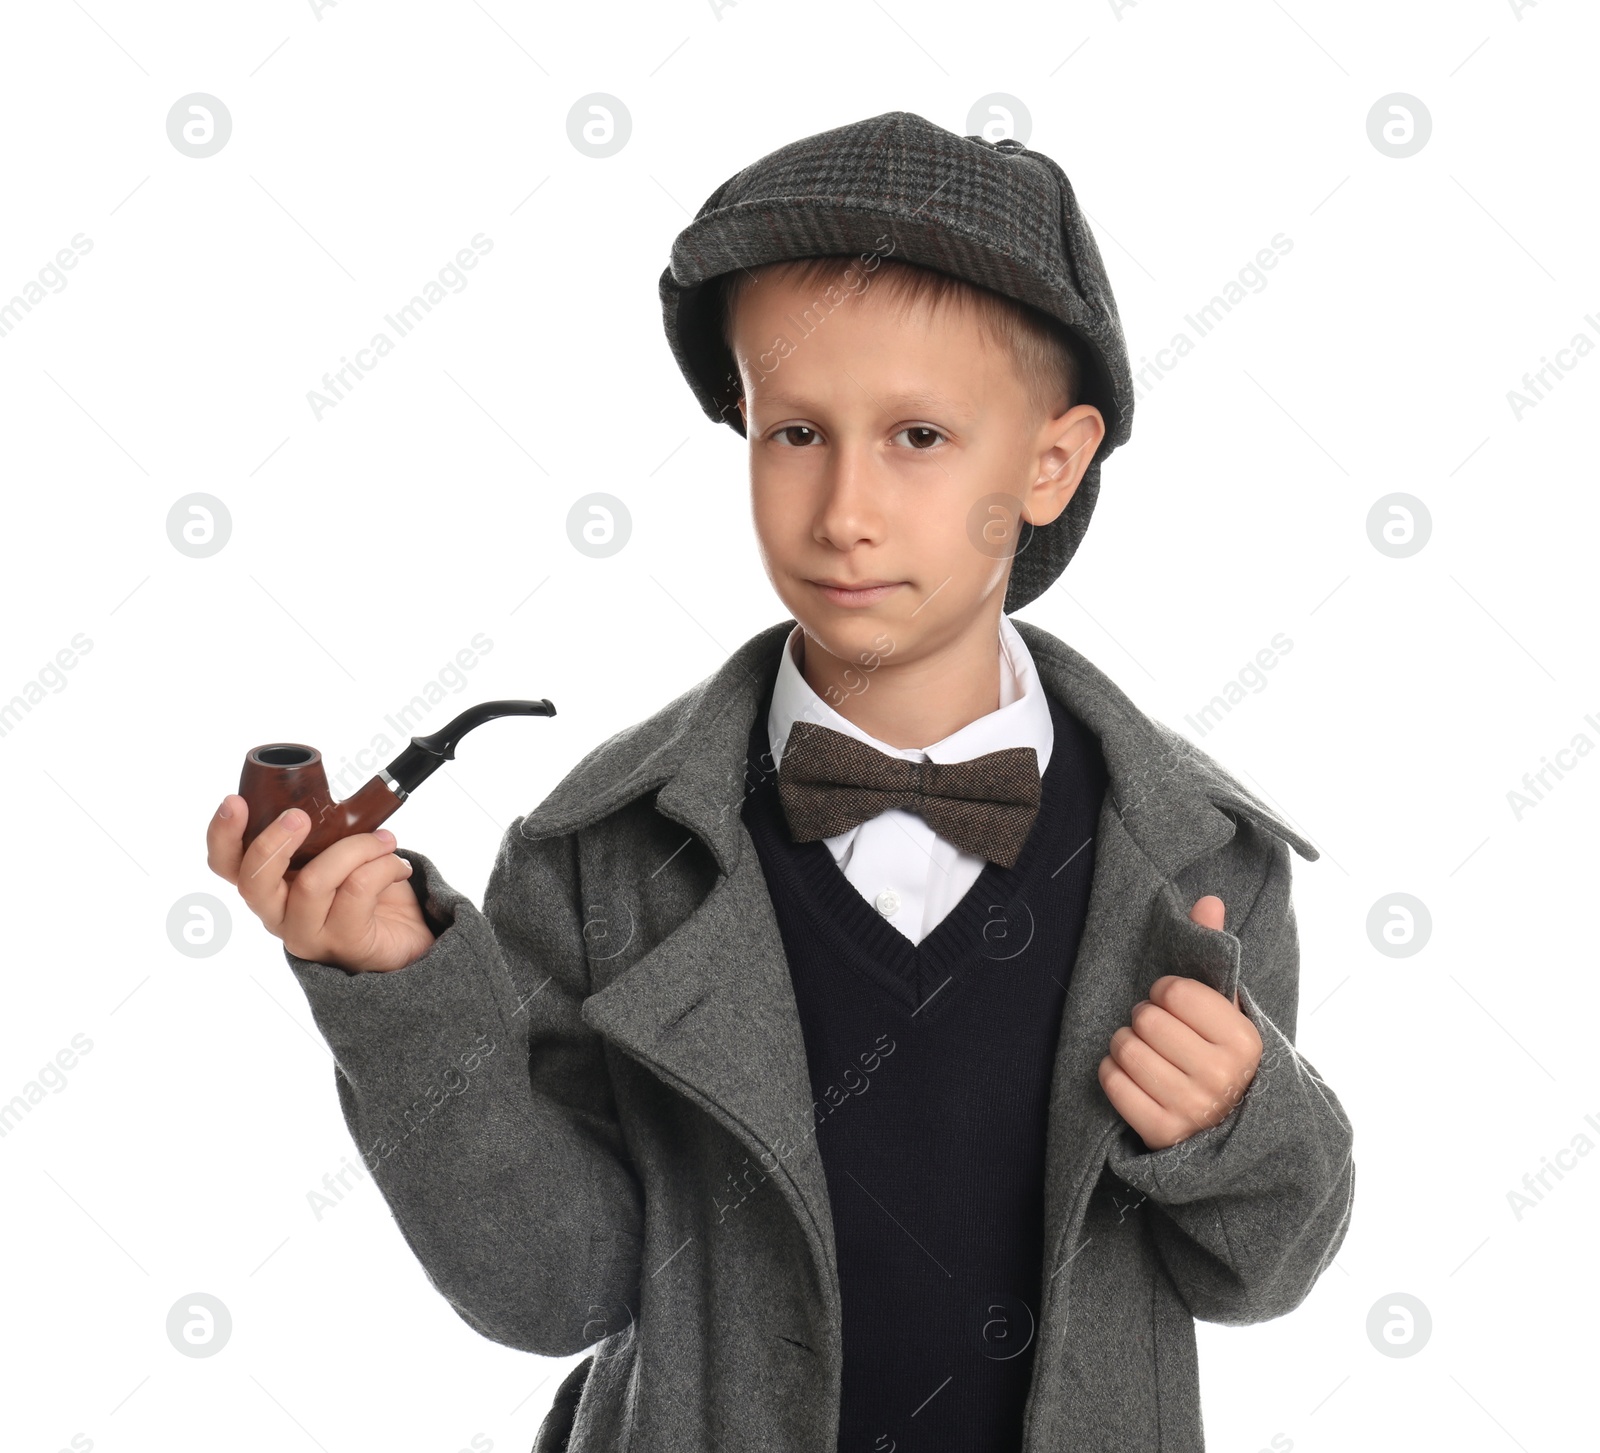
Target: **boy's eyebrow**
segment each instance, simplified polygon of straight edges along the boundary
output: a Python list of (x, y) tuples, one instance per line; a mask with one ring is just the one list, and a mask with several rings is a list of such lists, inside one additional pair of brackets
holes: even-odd
[[(973, 416), (971, 410), (935, 391), (927, 390), (908, 390), (879, 396), (872, 395), (875, 402), (888, 412), (896, 412), (902, 409), (926, 408), (969, 423)], [(761, 392), (760, 399), (764, 404), (781, 408), (793, 408), (805, 412), (810, 401), (775, 389)]]

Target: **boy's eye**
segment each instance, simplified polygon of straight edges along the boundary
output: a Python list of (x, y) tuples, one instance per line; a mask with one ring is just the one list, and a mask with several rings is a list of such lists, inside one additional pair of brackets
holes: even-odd
[(933, 445), (935, 440), (942, 440), (947, 438), (942, 432), (930, 426), (909, 426), (893, 436), (897, 438), (903, 435), (914, 436), (912, 440), (912, 449), (924, 452)]
[(810, 438), (797, 440), (785, 436), (799, 434), (816, 438), (816, 431), (806, 425), (792, 425), (779, 428), (772, 436), (774, 440), (795, 447), (803, 447), (810, 442)]

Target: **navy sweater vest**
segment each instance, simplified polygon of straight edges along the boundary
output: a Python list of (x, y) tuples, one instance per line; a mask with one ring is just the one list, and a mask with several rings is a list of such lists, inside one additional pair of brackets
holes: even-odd
[(1051, 697), (1054, 742), (1034, 827), (1012, 869), (989, 863), (964, 899), (916, 946), (884, 920), (839, 870), (825, 842), (793, 843), (777, 792), (766, 726), (769, 695), (751, 729), (743, 819), (758, 851), (784, 942), (808, 1058), (817, 1141), (829, 1189), (842, 1299), (843, 1381), (837, 1448), (848, 1453), (1012, 1453), (1019, 1447), (1042, 1290), (1044, 1156), (1053, 1066), (1067, 986), (1085, 921), (1094, 861), (1094, 839), (1107, 778), (1098, 738)]

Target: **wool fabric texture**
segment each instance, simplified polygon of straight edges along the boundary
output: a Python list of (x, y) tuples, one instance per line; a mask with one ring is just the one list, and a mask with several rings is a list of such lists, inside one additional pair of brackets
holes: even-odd
[(853, 737), (813, 722), (797, 722), (792, 729), (777, 772), (778, 790), (794, 841), (807, 842), (834, 836), (875, 817), (888, 808), (902, 807), (917, 813), (954, 846), (1007, 867), (1014, 865), (1040, 805), (1041, 782), (1036, 753), (1031, 747), (1006, 748), (960, 762), (912, 761), (889, 755)]

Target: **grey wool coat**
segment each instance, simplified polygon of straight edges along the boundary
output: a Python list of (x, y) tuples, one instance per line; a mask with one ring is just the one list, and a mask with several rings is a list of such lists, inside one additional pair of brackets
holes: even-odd
[[(593, 1349), (563, 1380), (534, 1453), (824, 1452), (835, 1448), (841, 1382), (840, 1285), (806, 1057), (783, 945), (758, 856), (740, 818), (748, 734), (792, 620), (757, 633), (701, 684), (591, 751), (536, 808), (506, 830), (480, 911), (413, 850), (414, 885), (439, 938), (424, 956), (396, 973), (355, 973), (286, 955), (333, 1054), (341, 1111), (405, 1238), (436, 1287), (470, 1326), (499, 1343), (552, 1358)], [(1024, 1453), (1201, 1453), (1203, 1438), (1194, 1320), (1246, 1325), (1286, 1315), (1304, 1300), (1346, 1235), (1353, 1198), (1352, 1128), (1333, 1092), (1296, 1048), (1298, 949), (1289, 851), (1314, 860), (1317, 850), (1186, 739), (1145, 715), (1091, 662), (1041, 628), (1016, 620), (1045, 689), (1098, 734), (1108, 769), (1086, 927), (1069, 982), (1049, 1100), (1041, 1296), (1023, 1443)], [(1239, 998), (1265, 1046), (1257, 1076), (1225, 1119), (1174, 1146), (1150, 1153), (1102, 1092), (1096, 1070), (1113, 1034), (1158, 976), (1176, 971)], [(1222, 896), (1231, 928), (1221, 934), (1191, 923), (1187, 909), (1205, 892)]]

